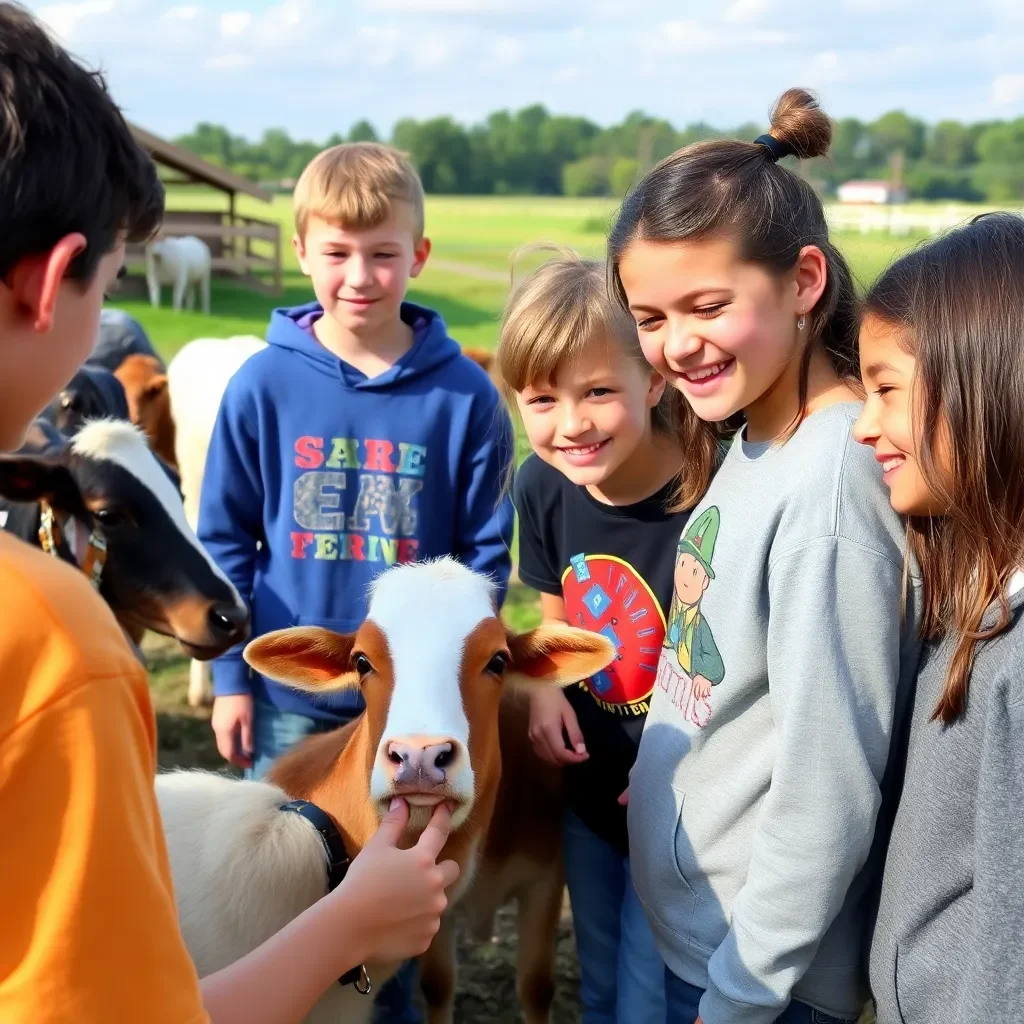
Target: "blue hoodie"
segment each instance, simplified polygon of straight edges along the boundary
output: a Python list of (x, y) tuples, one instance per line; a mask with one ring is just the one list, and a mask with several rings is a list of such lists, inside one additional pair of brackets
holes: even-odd
[[(251, 605), (253, 636), (298, 624), (322, 625), (339, 632), (354, 632), (365, 616), (368, 583), (390, 564), (450, 554), (494, 578), (503, 601), (511, 567), (512, 503), (503, 490), (514, 448), (511, 422), (488, 375), (462, 353), (437, 312), (403, 302), (400, 316), (415, 331), (412, 347), (393, 367), (371, 380), (320, 345), (311, 330), (322, 309), (316, 302), (272, 313), (266, 349), (249, 358), (230, 380), (223, 396), (208, 452), (201, 495), (198, 535), (212, 557)], [(364, 708), (359, 690), (312, 696), (268, 680), (245, 665), (240, 644), (213, 663), (214, 695), (248, 693), (278, 708), (337, 723)]]

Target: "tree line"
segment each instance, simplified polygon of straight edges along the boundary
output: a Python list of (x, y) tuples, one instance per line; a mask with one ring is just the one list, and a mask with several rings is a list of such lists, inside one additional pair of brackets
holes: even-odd
[[(636, 110), (615, 126), (603, 127), (584, 117), (552, 114), (537, 103), (516, 111), (500, 110), (468, 128), (445, 115), (425, 120), (403, 119), (394, 124), (388, 141), (410, 154), (428, 193), (467, 194), (528, 194), (586, 196), (622, 196), (639, 173), (682, 146), (707, 138), (730, 137), (751, 140), (767, 128), (748, 123), (725, 131), (699, 121), (678, 129), (668, 122)], [(836, 120), (831, 153), (826, 158), (792, 163), (827, 196), (846, 180), (866, 178), (896, 180), (915, 198), (1004, 201), (1024, 199), (1024, 118), (966, 124), (952, 119), (930, 124), (895, 109), (870, 122), (848, 117)], [(272, 188), (287, 188), (319, 150), (342, 141), (377, 140), (381, 136), (368, 120), (360, 120), (345, 133), (335, 133), (322, 142), (293, 139), (283, 128), (270, 128), (255, 142), (233, 134), (225, 127), (204, 122), (174, 141), (200, 156)]]

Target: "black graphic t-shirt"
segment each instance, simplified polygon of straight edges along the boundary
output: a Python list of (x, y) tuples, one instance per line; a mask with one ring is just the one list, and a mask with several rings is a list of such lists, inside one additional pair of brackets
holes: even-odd
[(673, 588), (674, 555), (688, 512), (667, 513), (675, 488), (672, 482), (650, 497), (627, 507), (602, 504), (536, 455), (529, 456), (517, 473), (513, 497), (519, 520), (519, 576), (526, 585), (564, 599), (569, 624), (602, 633), (614, 642), (619, 656), (606, 670), (564, 691), (577, 716), (589, 755), (588, 761), (564, 768), (568, 804), (590, 829), (625, 853), (628, 849), (625, 809), (616, 802), (626, 785), (640, 739), (657, 670)]

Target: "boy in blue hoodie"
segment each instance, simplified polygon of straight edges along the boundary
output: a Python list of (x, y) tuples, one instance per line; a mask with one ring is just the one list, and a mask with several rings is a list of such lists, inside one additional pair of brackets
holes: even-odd
[[(463, 355), (438, 313), (404, 300), (409, 279), (419, 275), (428, 257), (422, 186), (414, 169), (398, 151), (374, 142), (338, 145), (319, 154), (301, 175), (294, 192), (295, 246), (302, 270), (311, 279), (316, 302), (272, 312), (265, 350), (251, 357), (231, 379), (224, 394), (208, 449), (197, 533), (212, 557), (251, 605), (253, 636), (296, 624), (317, 624), (342, 632), (354, 631), (365, 616), (367, 586), (376, 574), (393, 563), (451, 554), (496, 580), (503, 601), (511, 568), (512, 504), (502, 489), (514, 455), (513, 428), (486, 372)], [(221, 755), (256, 778), (301, 737), (343, 725), (364, 709), (359, 690), (312, 698), (258, 675), (245, 664), (240, 646), (213, 664), (214, 700), (212, 723)], [(387, 1021), (416, 1020), (411, 1001), (411, 971), (406, 969), (382, 991), (390, 1004)]]

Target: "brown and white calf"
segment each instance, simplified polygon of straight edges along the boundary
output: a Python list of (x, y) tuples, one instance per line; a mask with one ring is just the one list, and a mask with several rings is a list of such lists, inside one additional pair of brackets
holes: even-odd
[[(244, 781), (204, 772), (176, 772), (157, 776), (156, 789), (168, 844), (181, 930), (201, 977), (248, 953), (325, 894), (327, 884), (325, 847), (309, 822), (279, 808), (291, 798), (312, 802), (328, 813), (338, 827), (349, 857), (357, 854), (376, 829), (393, 796), (402, 795), (411, 806), (410, 824), (402, 845), (415, 843), (439, 801), (453, 806), (453, 829), (440, 858), (456, 860), (462, 871), (448, 898), (453, 905), (471, 884), (485, 844), (502, 775), (498, 712), (505, 689), (568, 684), (599, 671), (615, 657), (612, 645), (601, 635), (568, 626), (543, 626), (517, 636), (496, 615), (492, 583), (450, 557), (436, 561), (393, 566), (374, 580), (367, 617), (356, 633), (341, 635), (322, 628), (296, 627), (267, 634), (249, 643), (244, 656), (251, 666), (267, 676), (315, 693), (359, 685), (365, 698), (366, 712), (341, 730), (309, 738), (275, 764), (267, 781)], [(307, 1020), (353, 1024), (369, 1019), (373, 1002), (350, 986), (333, 985)], [(365, 966), (375, 989), (395, 972), (398, 963), (370, 963)]]

